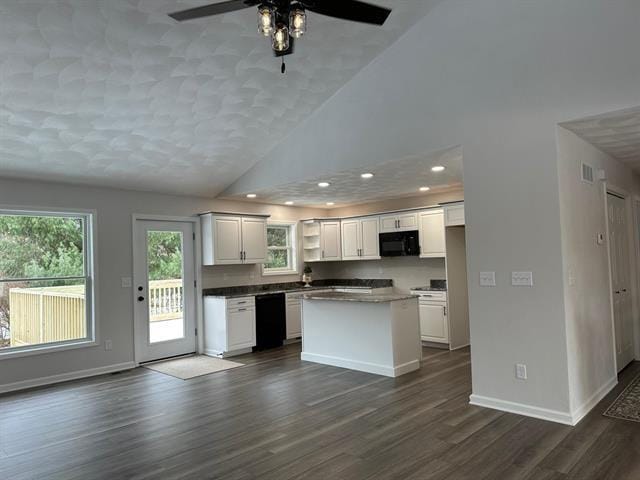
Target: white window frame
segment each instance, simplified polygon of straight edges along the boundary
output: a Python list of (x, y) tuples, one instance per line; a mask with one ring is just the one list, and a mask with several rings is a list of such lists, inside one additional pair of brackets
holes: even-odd
[(83, 251), (85, 268), (84, 276), (74, 277), (69, 277), (14, 279), (7, 279), (3, 282), (14, 282), (18, 280), (38, 281), (51, 280), (59, 280), (67, 278), (83, 278), (85, 282), (85, 316), (87, 331), (86, 338), (17, 347), (9, 347), (0, 349), (0, 360), (12, 358), (43, 354), (80, 348), (94, 347), (99, 344), (99, 339), (97, 297), (97, 260), (96, 233), (97, 214), (95, 210), (22, 207), (0, 205), (0, 215), (44, 216), (78, 218), (82, 218), (84, 223)]
[(286, 247), (272, 247), (267, 244), (267, 250), (289, 250), (291, 265), (285, 268), (267, 268), (266, 264), (262, 264), (262, 276), (285, 275), (292, 275), (299, 274), (298, 262), (298, 238), (297, 229), (298, 222), (292, 221), (274, 221), (267, 221), (267, 229), (270, 227), (287, 227), (289, 231), (288, 239), (290, 244)]

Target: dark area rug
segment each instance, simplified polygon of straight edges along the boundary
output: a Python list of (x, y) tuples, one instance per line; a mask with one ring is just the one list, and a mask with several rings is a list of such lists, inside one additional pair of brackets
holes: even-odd
[(613, 418), (632, 421), (636, 422), (640, 422), (640, 375), (638, 375), (606, 410), (603, 415)]

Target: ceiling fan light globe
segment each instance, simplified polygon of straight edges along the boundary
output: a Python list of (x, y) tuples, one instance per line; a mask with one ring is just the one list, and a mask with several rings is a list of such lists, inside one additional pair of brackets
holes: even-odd
[(307, 28), (307, 18), (305, 10), (301, 8), (293, 8), (290, 13), (289, 23), (291, 30), (291, 36), (295, 38), (299, 38), (303, 36), (306, 32)]
[(269, 7), (258, 7), (258, 29), (261, 34), (265, 36), (270, 36), (273, 31), (274, 19), (274, 14), (273, 10)]
[(277, 52), (283, 52), (289, 49), (290, 41), (289, 35), (289, 31), (286, 25), (278, 25), (273, 33), (273, 38), (272, 45), (273, 49)]

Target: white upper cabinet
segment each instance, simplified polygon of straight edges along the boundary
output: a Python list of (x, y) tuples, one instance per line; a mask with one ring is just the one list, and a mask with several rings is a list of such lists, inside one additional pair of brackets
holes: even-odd
[(242, 219), (242, 228), (243, 262), (249, 264), (265, 263), (267, 258), (267, 223), (265, 218), (246, 217)]
[(340, 221), (324, 221), (320, 223), (321, 260), (327, 261), (341, 260), (341, 248)]
[(341, 221), (342, 235), (342, 260), (356, 260), (360, 259), (361, 231), (361, 224), (359, 219), (350, 219)]
[(464, 204), (458, 204), (445, 207), (445, 226), (465, 226), (465, 211)]
[(368, 218), (364, 218), (360, 221), (362, 230), (361, 241), (361, 259), (380, 259), (379, 248), (379, 221), (378, 217), (370, 217)]
[(379, 223), (380, 229), (379, 233), (384, 233), (400, 231), (407, 231), (418, 230), (418, 212), (408, 212), (406, 213), (401, 213), (379, 216)]
[(445, 236), (444, 211), (439, 209), (437, 210), (429, 210), (420, 212), (419, 216), (420, 228), (419, 232), (420, 246), (420, 258), (446, 257), (446, 251)]
[(341, 221), (342, 231), (342, 260), (364, 260), (379, 259), (379, 217), (366, 217), (360, 218), (349, 219)]
[(202, 232), (202, 239), (203, 265), (247, 264), (265, 263), (267, 254), (266, 237), (266, 217), (245, 217), (229, 215), (206, 214), (201, 216)]

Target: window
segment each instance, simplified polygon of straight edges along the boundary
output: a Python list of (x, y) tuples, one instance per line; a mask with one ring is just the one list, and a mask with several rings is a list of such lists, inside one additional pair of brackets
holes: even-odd
[(92, 218), (89, 214), (27, 212), (0, 210), (0, 354), (94, 341), (93, 301)]
[(298, 273), (297, 269), (296, 252), (296, 222), (268, 223), (267, 230), (268, 262), (263, 265), (263, 275), (292, 274)]

